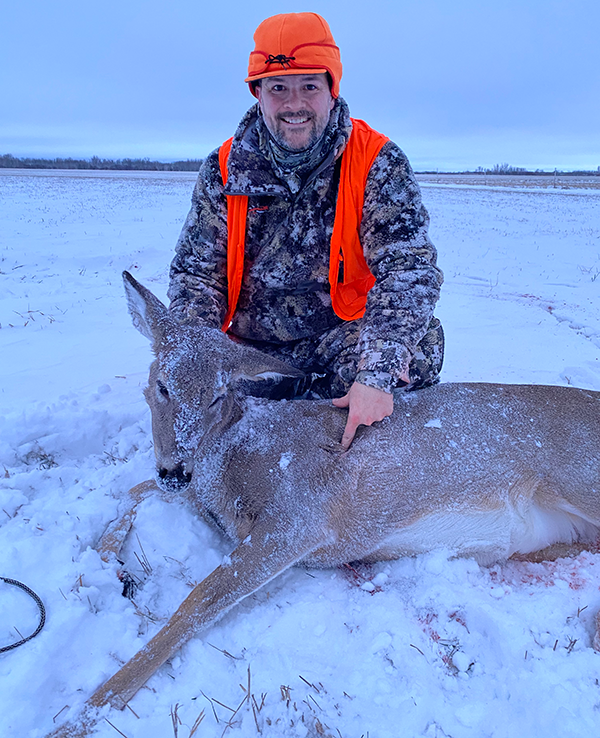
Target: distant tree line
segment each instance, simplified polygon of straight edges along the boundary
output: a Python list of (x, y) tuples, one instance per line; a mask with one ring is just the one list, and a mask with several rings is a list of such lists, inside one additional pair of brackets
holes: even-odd
[(563, 175), (588, 175), (600, 175), (600, 166), (595, 170), (579, 170), (566, 172), (556, 169), (552, 171), (547, 171), (539, 169), (533, 170), (529, 170), (525, 168), (512, 166), (507, 163), (495, 164), (493, 168), (478, 167), (475, 171), (470, 173), (492, 174), (501, 175), (513, 175), (517, 174), (530, 175), (540, 175), (553, 176), (558, 174)]
[(420, 170), (416, 172), (419, 174), (426, 174), (430, 175), (441, 174), (480, 174), (485, 175), (489, 174), (498, 175), (531, 175), (546, 176), (550, 177), (555, 176), (600, 176), (600, 166), (595, 170), (581, 170), (565, 171), (557, 169), (550, 171), (540, 169), (532, 170), (520, 167), (516, 167), (506, 164), (498, 164), (491, 168), (478, 167), (474, 170), (451, 171), (435, 170)]
[[(105, 159), (95, 156), (88, 159), (59, 158), (49, 159), (28, 157), (24, 158), (15, 157), (10, 154), (0, 155), (0, 168), (95, 170), (148, 171), (188, 171), (197, 172), (203, 159), (191, 159), (172, 162), (165, 162), (153, 161), (148, 158)], [(600, 176), (600, 165), (597, 170), (582, 170), (565, 172), (560, 170), (546, 171), (539, 169), (533, 170), (512, 166), (507, 163), (501, 163), (489, 168), (479, 167), (474, 170), (468, 170), (460, 172), (444, 172), (428, 170), (418, 173), (425, 174), (490, 174), (509, 175), (520, 174), (525, 175), (568, 176), (575, 175), (584, 176), (595, 175)]]
[(117, 170), (130, 171), (134, 170), (149, 171), (189, 171), (198, 172), (202, 160), (198, 159), (172, 162), (165, 162), (153, 161), (148, 158), (140, 159), (127, 158), (114, 160), (110, 159), (105, 159), (95, 156), (89, 159), (59, 158), (49, 159), (28, 157), (24, 158), (16, 157), (10, 154), (0, 155), (0, 168), (51, 169), (92, 170)]

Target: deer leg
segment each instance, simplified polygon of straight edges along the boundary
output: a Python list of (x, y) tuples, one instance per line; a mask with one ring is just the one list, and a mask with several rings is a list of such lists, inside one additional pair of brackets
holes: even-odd
[(200, 630), (213, 624), (240, 601), (253, 593), (323, 544), (323, 540), (300, 541), (295, 547), (293, 542), (283, 540), (277, 533), (277, 528), (274, 524), (269, 530), (254, 530), (250, 536), (233, 551), (227, 562), (220, 566), (194, 588), (165, 626), (127, 663), (89, 698), (78, 717), (48, 734), (45, 738), (85, 738), (101, 718), (100, 709), (106, 705), (121, 709), (165, 662)]
[(129, 532), (136, 518), (138, 505), (151, 494), (160, 491), (154, 480), (148, 480), (132, 487), (128, 493), (129, 503), (125, 512), (118, 518), (110, 523), (106, 529), (96, 547), (103, 561), (108, 562), (114, 557), (119, 560), (122, 547)]
[(595, 547), (592, 544), (583, 542), (575, 542), (571, 543), (559, 542), (550, 545), (543, 549), (524, 554), (520, 553), (516, 553), (511, 556), (509, 560), (514, 561), (534, 563), (542, 563), (546, 561), (555, 561), (560, 558), (575, 558), (584, 551), (591, 550)]
[(600, 651), (600, 610), (596, 614), (594, 621), (595, 630), (594, 635), (592, 641), (592, 646), (595, 651)]

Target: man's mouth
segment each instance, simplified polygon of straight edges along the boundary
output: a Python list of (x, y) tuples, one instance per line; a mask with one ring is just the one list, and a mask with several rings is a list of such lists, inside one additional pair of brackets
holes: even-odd
[(293, 125), (301, 125), (306, 123), (311, 119), (308, 117), (294, 117), (280, 116), (280, 120), (288, 124)]

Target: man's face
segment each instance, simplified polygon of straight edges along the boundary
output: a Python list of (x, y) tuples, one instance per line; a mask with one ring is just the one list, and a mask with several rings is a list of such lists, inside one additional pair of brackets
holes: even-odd
[(322, 135), (327, 125), (335, 101), (330, 92), (326, 74), (303, 75), (299, 74), (263, 78), (260, 85), (255, 89), (265, 122), (270, 133), (279, 145), (291, 151), (302, 151), (311, 147)]

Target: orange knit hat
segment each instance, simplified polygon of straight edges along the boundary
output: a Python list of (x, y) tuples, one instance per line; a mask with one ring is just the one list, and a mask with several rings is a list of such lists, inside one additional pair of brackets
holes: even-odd
[(255, 95), (253, 82), (266, 77), (287, 75), (329, 73), (332, 81), (331, 91), (332, 97), (337, 98), (339, 94), (339, 83), (342, 76), (342, 66), (339, 49), (336, 45), (327, 22), (316, 13), (289, 13), (272, 16), (261, 23), (254, 34), (255, 48), (250, 55), (247, 81), (251, 91)]

